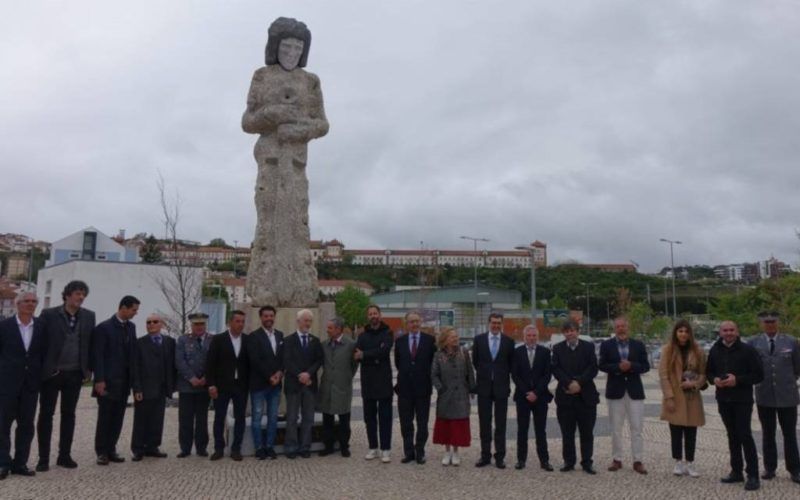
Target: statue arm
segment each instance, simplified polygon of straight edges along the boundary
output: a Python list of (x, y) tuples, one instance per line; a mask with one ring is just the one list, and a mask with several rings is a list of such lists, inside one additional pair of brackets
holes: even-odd
[(311, 94), (309, 101), (310, 105), (304, 118), (291, 120), (279, 126), (278, 134), (282, 140), (294, 142), (306, 142), (323, 136), (327, 134), (329, 130), (329, 123), (326, 117), (324, 107), (320, 84), (318, 77), (312, 74), (308, 74), (311, 81), (309, 91)]
[(242, 129), (248, 133), (259, 133), (261, 134), (273, 132), (282, 124), (295, 122), (297, 120), (296, 113), (293, 106), (289, 106), (282, 104), (275, 104), (262, 102), (259, 90), (269, 84), (265, 80), (263, 73), (263, 68), (256, 71), (253, 77), (247, 99), (247, 107), (242, 118)]

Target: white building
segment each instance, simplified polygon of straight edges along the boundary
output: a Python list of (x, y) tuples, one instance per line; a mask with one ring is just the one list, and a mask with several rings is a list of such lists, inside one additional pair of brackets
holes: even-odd
[(50, 255), (50, 259), (46, 262), (46, 266), (51, 266), (74, 260), (109, 262), (123, 262), (134, 263), (139, 261), (138, 249), (134, 246), (126, 247), (93, 227), (88, 227), (52, 243)]
[[(120, 299), (126, 295), (133, 295), (141, 301), (139, 313), (134, 319), (139, 337), (145, 334), (145, 319), (151, 313), (158, 313), (170, 317), (175, 316), (159, 286), (159, 280), (164, 280), (168, 283), (175, 281), (171, 266), (134, 263), (81, 260), (69, 260), (69, 261), (43, 268), (39, 271), (37, 291), (40, 309), (62, 304), (61, 294), (66, 284), (73, 280), (82, 280), (88, 285), (90, 292), (84, 303), (85, 307), (95, 311), (98, 322), (108, 319), (117, 311)], [(202, 288), (202, 268), (184, 268), (190, 277), (187, 282)], [(201, 295), (199, 288), (186, 295), (199, 299)], [(196, 304), (189, 310), (196, 310), (200, 304)]]

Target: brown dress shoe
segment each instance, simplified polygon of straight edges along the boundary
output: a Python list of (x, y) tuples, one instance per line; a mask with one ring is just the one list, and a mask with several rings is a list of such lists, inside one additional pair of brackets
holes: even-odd
[(613, 460), (611, 464), (608, 468), (607, 470), (611, 472), (615, 472), (621, 469), (622, 468), (622, 464), (621, 462), (617, 460)]
[(641, 462), (634, 462), (633, 467), (634, 471), (640, 474), (645, 475), (647, 474), (647, 471)]

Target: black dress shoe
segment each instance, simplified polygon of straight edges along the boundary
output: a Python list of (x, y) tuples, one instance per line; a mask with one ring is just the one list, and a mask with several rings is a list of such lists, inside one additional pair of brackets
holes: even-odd
[(407, 455), (403, 458), (401, 459), (401, 463), (405, 464), (410, 463), (415, 461), (415, 457), (412, 455)]
[(0, 480), (4, 480), (8, 477), (9, 473), (10, 472), (8, 468), (2, 467), (4, 468), (0, 468)]
[(267, 457), (272, 460), (278, 459), (277, 458), (277, 454), (274, 450), (273, 448), (267, 448), (265, 452)]
[(426, 463), (426, 459), (424, 455), (417, 454), (416, 457), (416, 463), (420, 465), (422, 465)]
[(235, 461), (242, 461), (243, 459), (243, 457), (240, 451), (236, 450), (238, 451), (232, 451), (230, 455), (230, 458)]
[(99, 455), (96, 461), (97, 465), (107, 466), (110, 462), (109, 457), (106, 455)]
[(552, 465), (548, 462), (542, 462), (540, 465), (541, 469), (545, 470), (546, 471), (553, 471), (554, 469)]
[(796, 473), (791, 473), (790, 476), (792, 481), (798, 484), (800, 484), (800, 472), (794, 472)]
[(583, 466), (582, 468), (585, 473), (592, 475), (596, 475), (596, 472), (594, 468), (590, 465), (586, 466)]
[(39, 462), (36, 467), (35, 470), (38, 472), (45, 472), (49, 471), (49, 464), (45, 462)]
[(500, 460), (501, 461), (496, 461), (496, 467), (499, 469), (505, 469), (506, 467), (504, 461)]
[(311, 457), (311, 455), (310, 451), (303, 451), (299, 453), (299, 456), (302, 458), (307, 459)]
[(297, 453), (293, 452), (288, 452), (285, 454), (286, 458), (294, 460), (297, 456)]
[(561, 473), (562, 472), (567, 472), (574, 471), (575, 467), (574, 465), (569, 465), (565, 464), (559, 469)]
[(744, 481), (744, 477), (741, 474), (731, 473), (729, 475), (722, 478), (720, 480), (721, 483), (728, 484), (742, 482)]
[(133, 462), (138, 462), (142, 461), (144, 455), (139, 453), (135, 453), (137, 454), (133, 454), (132, 459)]
[(124, 463), (126, 459), (122, 457), (116, 453), (112, 454), (111, 453), (108, 457), (109, 461), (113, 463)]
[(175, 456), (178, 458), (185, 458), (189, 456), (191, 454), (188, 452), (184, 452), (182, 451)]
[(334, 449), (332, 448), (325, 448), (319, 452), (319, 456), (322, 457), (328, 456), (334, 453)]
[(349, 458), (351, 455), (351, 451), (350, 453), (349, 449), (343, 448), (341, 451), (341, 456), (347, 458)]
[(744, 489), (747, 491), (754, 491), (759, 489), (760, 488), (760, 484), (759, 480), (757, 476), (751, 476), (747, 478)]
[(523, 462), (517, 462), (514, 467), (517, 470), (521, 470), (525, 468), (526, 464)]
[(168, 456), (167, 454), (162, 452), (158, 449), (153, 450), (148, 452), (145, 452), (145, 456), (149, 457), (158, 458), (165, 458)]
[(11, 474), (15, 475), (26, 476), (26, 477), (35, 476), (35, 472), (31, 470), (26, 466), (22, 466), (22, 467), (11, 469)]
[(77, 468), (78, 464), (69, 456), (61, 457), (57, 458), (56, 465), (66, 468), (71, 469)]
[(486, 458), (481, 458), (475, 463), (475, 467), (484, 467), (488, 465), (491, 463), (490, 459)]
[(208, 454), (207, 450), (199, 450), (195, 453), (200, 457), (207, 457), (208, 455)]
[(211, 461), (216, 461), (222, 459), (224, 455), (223, 451), (214, 451), (210, 458)]
[(767, 470), (761, 475), (761, 479), (766, 480), (770, 480), (776, 477), (776, 474), (774, 470)]

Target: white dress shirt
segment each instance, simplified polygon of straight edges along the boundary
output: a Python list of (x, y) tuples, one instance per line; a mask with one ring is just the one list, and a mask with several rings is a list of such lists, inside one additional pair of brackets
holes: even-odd
[(17, 314), (16, 319), (21, 335), (25, 350), (27, 352), (30, 346), (32, 339), (34, 322), (33, 317), (27, 325), (23, 323)]
[[(241, 334), (238, 336), (234, 336), (229, 332), (230, 337), (236, 357), (238, 358), (241, 350), (241, 345), (242, 339)], [(236, 368), (234, 378), (238, 380), (238, 368)]]
[(268, 329), (262, 327), (267, 336), (272, 348), (273, 352), (273, 353), (277, 353), (277, 346), (275, 334), (274, 335), (274, 330), (266, 330)]

